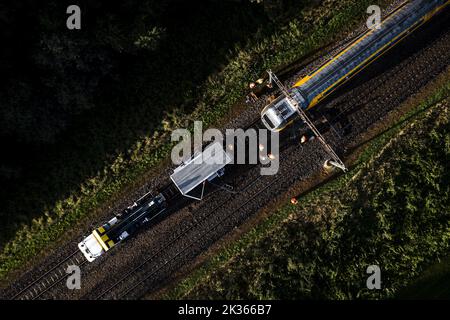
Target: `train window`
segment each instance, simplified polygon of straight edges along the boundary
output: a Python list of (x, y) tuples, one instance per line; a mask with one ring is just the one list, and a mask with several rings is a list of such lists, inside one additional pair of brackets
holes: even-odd
[(274, 127), (273, 123), (270, 121), (269, 117), (265, 114), (264, 113), (263, 117), (265, 121), (270, 127), (271, 128), (273, 129)]
[(283, 117), (287, 115), (289, 112), (286, 102), (285, 101), (283, 102), (277, 106), (277, 109)]

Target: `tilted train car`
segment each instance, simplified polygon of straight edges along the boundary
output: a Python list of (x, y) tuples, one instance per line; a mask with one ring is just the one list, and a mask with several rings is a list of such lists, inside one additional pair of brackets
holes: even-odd
[[(349, 45), (338, 54), (316, 70), (299, 81), (290, 89), (290, 93), (302, 109), (309, 109), (313, 107), (347, 81), (382, 55), (410, 33), (427, 21), (449, 4), (450, 0), (414, 0), (403, 3), (376, 28), (370, 29)], [(272, 131), (280, 131), (295, 120), (298, 114), (295, 106), (291, 104), (285, 96), (281, 95), (262, 110), (261, 118), (266, 128)]]

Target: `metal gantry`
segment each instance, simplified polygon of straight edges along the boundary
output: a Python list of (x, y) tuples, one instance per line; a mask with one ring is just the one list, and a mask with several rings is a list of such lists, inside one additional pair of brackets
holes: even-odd
[(306, 114), (304, 110), (300, 107), (296, 99), (292, 95), (291, 93), (271, 70), (266, 71), (269, 75), (269, 83), (274, 82), (278, 87), (284, 96), (288, 99), (289, 103), (293, 106), (299, 115), (301, 119), (311, 130), (323, 146), (326, 152), (331, 156), (332, 160), (329, 161), (330, 164), (340, 169), (345, 172), (347, 171), (346, 166), (334, 150), (326, 141), (320, 132), (311, 120)]

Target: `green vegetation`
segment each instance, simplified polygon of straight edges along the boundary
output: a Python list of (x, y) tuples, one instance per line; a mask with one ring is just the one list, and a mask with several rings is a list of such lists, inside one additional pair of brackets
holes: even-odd
[[(111, 10), (92, 4), (88, 11), (89, 20), (83, 32), (73, 40), (58, 20), (57, 12), (64, 11), (64, 3), (54, 2), (36, 22), (44, 32), (35, 36), (31, 31), (26, 37), (33, 45), (29, 51), (38, 52), (35, 57), (23, 61), (33, 61), (33, 70), (46, 70), (42, 78), (11, 82), (9, 93), (23, 92), (8, 100), (9, 95), (2, 95), (4, 119), (18, 120), (23, 126), (17, 126), (12, 122), (4, 123), (2, 136), (15, 135), (22, 151), (18, 158), (30, 160), (24, 176), (13, 182), (16, 173), (13, 167), (1, 166), (0, 173), (7, 178), (2, 194), (2, 222), (0, 264), (0, 279), (4, 279), (10, 271), (20, 266), (56, 240), (79, 221), (94, 214), (98, 208), (115, 199), (125, 190), (142, 181), (145, 174), (159, 166), (170, 153), (169, 135), (172, 129), (190, 124), (193, 119), (204, 121), (204, 127), (219, 123), (245, 93), (247, 83), (268, 68), (289, 64), (352, 29), (365, 15), (365, 8), (374, 1), (330, 0), (319, 6), (308, 7), (308, 1), (301, 2), (302, 11), (282, 18), (288, 22), (283, 27), (280, 21), (270, 20), (252, 4), (245, 10), (227, 3), (218, 8), (211, 5), (191, 8), (192, 20), (169, 21), (169, 26), (164, 26), (166, 5), (151, 1), (145, 4), (130, 0), (115, 6), (108, 6)], [(19, 107), (39, 100), (41, 92), (51, 100), (44, 102), (50, 109), (41, 110), (41, 103), (32, 111), (21, 112)], [(83, 57), (76, 69), (70, 68), (79, 57)], [(185, 22), (194, 23), (185, 31)], [(218, 55), (210, 56), (210, 51), (216, 51)], [(45, 87), (33, 87), (37, 83)], [(66, 88), (60, 84), (75, 86)], [(21, 117), (29, 122), (20, 122)]]
[(420, 277), (405, 288), (399, 291), (395, 298), (402, 299), (450, 299), (450, 257), (446, 257), (440, 262), (427, 269)]
[[(370, 142), (350, 172), (301, 197), (299, 206), (284, 205), (266, 220), (252, 229), (239, 240), (223, 249), (203, 266), (164, 294), (164, 298), (281, 299), (315, 299), (392, 298), (436, 260), (447, 255), (450, 247), (450, 162), (450, 110), (447, 98), (450, 92), (450, 83), (448, 75), (432, 95), (402, 118), (398, 124)], [(422, 287), (422, 295), (443, 297), (448, 296), (448, 259), (447, 263), (436, 266), (398, 297), (412, 297), (417, 287), (431, 279), (436, 286)], [(374, 264), (379, 265), (382, 273), (382, 290), (366, 290), (366, 267)]]

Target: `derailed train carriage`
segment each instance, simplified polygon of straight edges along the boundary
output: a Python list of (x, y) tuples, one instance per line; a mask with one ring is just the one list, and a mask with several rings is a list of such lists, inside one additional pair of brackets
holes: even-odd
[[(308, 109), (312, 108), (343, 84), (378, 58), (409, 34), (431, 18), (449, 4), (450, 0), (415, 0), (405, 2), (387, 17), (378, 27), (363, 34), (340, 52), (312, 73), (301, 79), (289, 90), (289, 98), (282, 94), (261, 111), (261, 119), (266, 128), (272, 131), (280, 131), (298, 118), (298, 112), (297, 108)], [(222, 148), (223, 153), (219, 152), (215, 154), (226, 161), (204, 161), (197, 164), (195, 160), (198, 154), (176, 169), (170, 177), (172, 182), (168, 187), (155, 196), (149, 192), (119, 214), (93, 231), (78, 244), (79, 248), (90, 263), (135, 233), (141, 226), (150, 222), (168, 212), (169, 207), (175, 202), (180, 195), (196, 199), (202, 199), (205, 183), (224, 174), (224, 168), (232, 161)], [(223, 147), (214, 143), (204, 150), (200, 155), (210, 154), (211, 149), (219, 149)], [(295, 105), (290, 98), (295, 99)]]
[[(369, 30), (350, 44), (339, 53), (313, 72), (301, 79), (291, 88), (289, 93), (302, 109), (309, 109), (315, 106), (325, 98), (403, 39), (410, 33), (422, 25), (449, 4), (450, 0), (415, 0), (405, 2), (393, 12), (376, 28)], [(280, 96), (262, 110), (261, 119), (268, 130), (275, 131), (280, 131), (297, 119), (298, 113), (295, 106), (285, 96)]]

